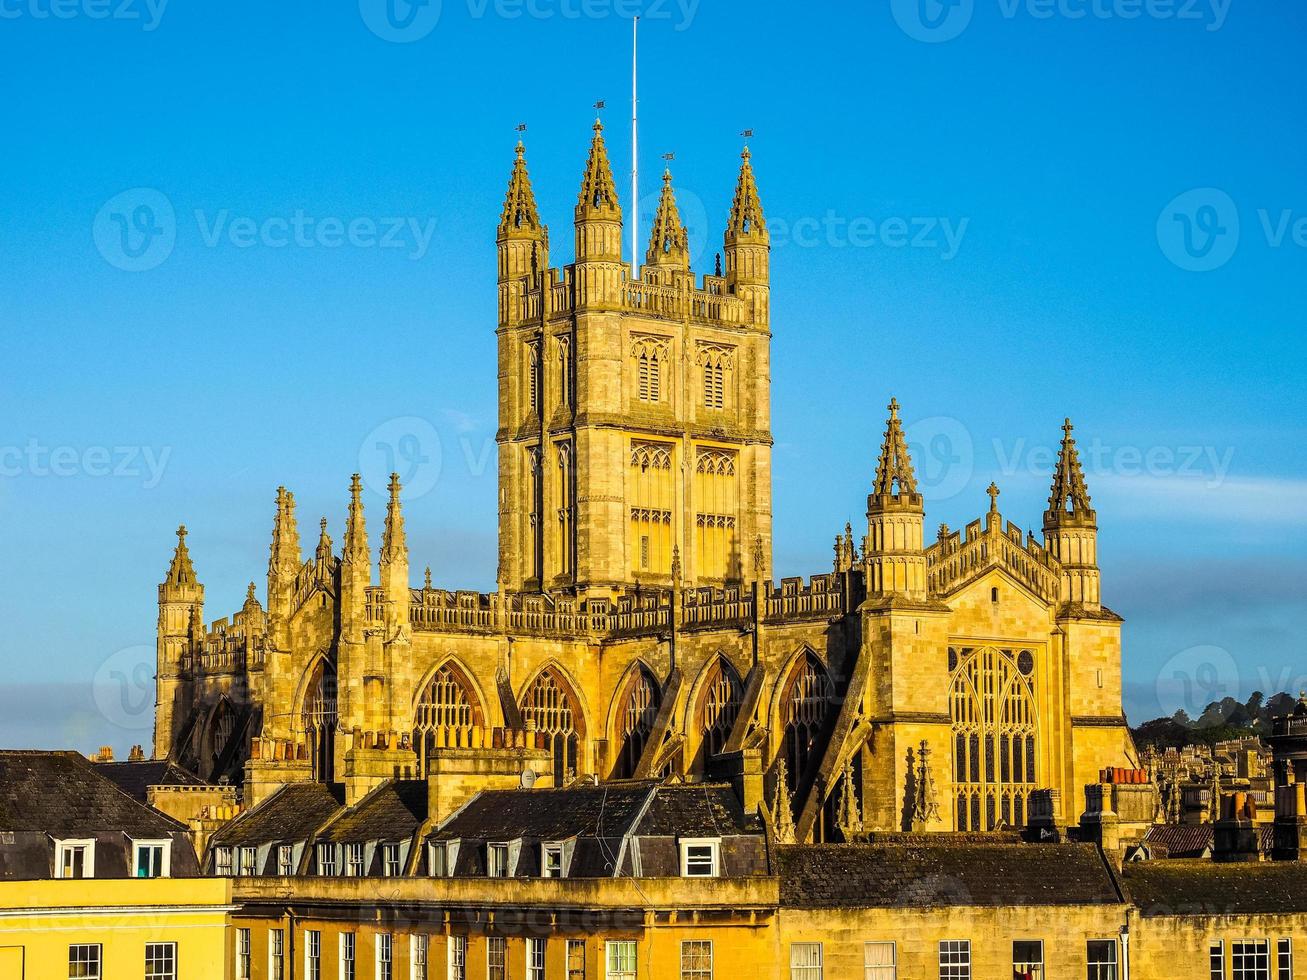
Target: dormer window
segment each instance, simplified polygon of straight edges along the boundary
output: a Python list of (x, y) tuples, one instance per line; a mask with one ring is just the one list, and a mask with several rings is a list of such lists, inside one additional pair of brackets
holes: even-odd
[(215, 875), (219, 877), (228, 877), (232, 876), (233, 870), (233, 853), (231, 847), (219, 847), (215, 849), (214, 858)]
[(430, 877), (451, 877), (453, 872), (455, 851), (455, 845), (448, 842), (433, 842), (428, 845), (428, 873)]
[(153, 841), (133, 841), (133, 875), (138, 878), (158, 878), (170, 876), (170, 852), (171, 842), (163, 839)]
[(542, 845), (541, 876), (545, 878), (564, 878), (564, 845), (560, 843), (547, 843)]
[(680, 842), (682, 876), (687, 877), (715, 878), (720, 876), (720, 860), (719, 851), (720, 843), (718, 839), (685, 839)]
[(294, 854), (293, 845), (280, 845), (278, 848), (278, 875), (284, 877), (289, 877), (294, 875), (295, 871)]
[(238, 875), (244, 877), (253, 877), (256, 873), (256, 849), (253, 847), (241, 847), (238, 852), (239, 856), (239, 860)]
[(335, 845), (324, 843), (318, 845), (318, 871), (320, 876), (328, 877), (335, 876), (337, 872)]
[(345, 877), (362, 877), (364, 873), (364, 851), (362, 843), (350, 843), (345, 845)]
[(509, 845), (505, 843), (493, 843), (487, 845), (487, 876), (493, 878), (502, 878), (508, 876), (509, 866)]
[(63, 879), (81, 879), (94, 877), (94, 840), (72, 840), (56, 841), (56, 877)]
[(399, 877), (402, 873), (400, 850), (399, 844), (382, 844), (382, 872), (384, 877)]

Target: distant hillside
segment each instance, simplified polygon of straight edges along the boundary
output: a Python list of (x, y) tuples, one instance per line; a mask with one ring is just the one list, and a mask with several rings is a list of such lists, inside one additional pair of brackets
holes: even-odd
[(1251, 737), (1263, 737), (1271, 732), (1271, 719), (1291, 712), (1297, 700), (1287, 693), (1277, 694), (1267, 700), (1262, 692), (1255, 692), (1244, 704), (1230, 697), (1210, 704), (1196, 721), (1182, 709), (1170, 718), (1160, 718), (1146, 722), (1132, 729), (1136, 745), (1142, 749), (1148, 745), (1161, 750), (1170, 747), (1181, 748), (1190, 745), (1214, 745), (1219, 742)]

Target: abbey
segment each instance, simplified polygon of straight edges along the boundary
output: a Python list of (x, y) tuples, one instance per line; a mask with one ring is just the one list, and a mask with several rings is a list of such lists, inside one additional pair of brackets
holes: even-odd
[(775, 579), (772, 573), (770, 235), (746, 149), (715, 275), (695, 275), (670, 175), (666, 175), (644, 266), (622, 262), (623, 218), (600, 125), (596, 124), (574, 217), (574, 263), (556, 268), (519, 143), (498, 228), (499, 580), (492, 594), (414, 586), (398, 478), (392, 481), (383, 525), (368, 527), (359, 477), (353, 478), (342, 542), (332, 542), (325, 519), (306, 559), (293, 493), (278, 489), (264, 601), (253, 584), (239, 613), (206, 626), (204, 597), (183, 529), (158, 601), (158, 697), (154, 752), (211, 779), (240, 783), (248, 806), (289, 783), (334, 782), (351, 803), (393, 777), (427, 780), (432, 819), (442, 819), (483, 789), (637, 780), (732, 782), (750, 813), (761, 806), (781, 840), (828, 841), (877, 830), (964, 831), (1026, 826), (1033, 812), (1060, 825), (1080, 819), (1085, 789), (1105, 767), (1138, 765), (1121, 706), (1120, 619), (1101, 603), (1094, 513), (1068, 421), (1039, 536), (1003, 519), (993, 486), (987, 510), (964, 528), (926, 536), (925, 515), (896, 402), (891, 401), (867, 500), (865, 535), (848, 527), (837, 536), (832, 568), (809, 579)]

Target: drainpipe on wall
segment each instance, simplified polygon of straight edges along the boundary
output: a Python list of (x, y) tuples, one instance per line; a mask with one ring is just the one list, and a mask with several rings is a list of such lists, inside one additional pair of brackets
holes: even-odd
[(1122, 980), (1130, 980), (1131, 973), (1130, 966), (1130, 949), (1129, 942), (1130, 936), (1128, 922), (1127, 925), (1123, 926), (1120, 932), (1122, 956)]

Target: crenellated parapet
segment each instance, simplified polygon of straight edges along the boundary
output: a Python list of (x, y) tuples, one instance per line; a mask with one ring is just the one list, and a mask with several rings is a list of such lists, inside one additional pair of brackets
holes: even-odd
[(1039, 543), (1031, 533), (1010, 522), (992, 521), (984, 522), (977, 520), (967, 526), (965, 532), (953, 531), (941, 536), (926, 552), (928, 587), (933, 596), (946, 596), (991, 568), (1001, 568), (1047, 603), (1055, 603), (1059, 600), (1062, 569), (1059, 561)]

